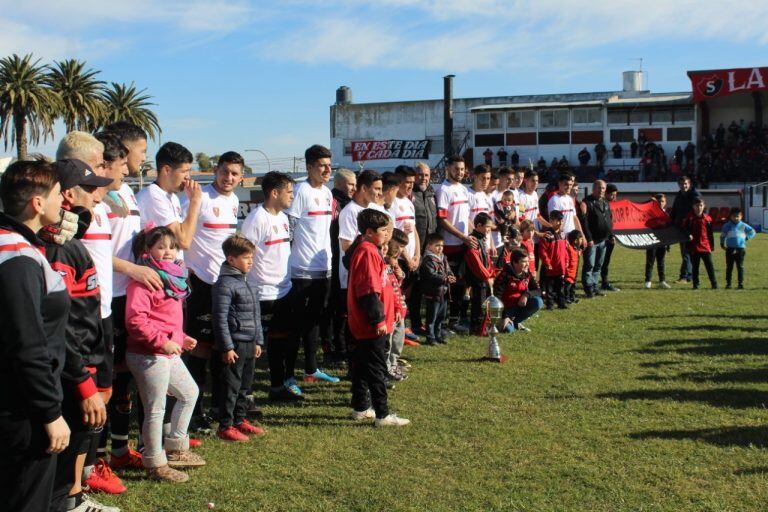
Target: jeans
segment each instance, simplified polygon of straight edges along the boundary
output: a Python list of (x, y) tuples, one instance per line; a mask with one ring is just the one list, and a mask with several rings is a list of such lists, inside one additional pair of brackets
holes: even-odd
[[(330, 289), (330, 278), (319, 278), (317, 279), (292, 279), (292, 294), (293, 302), (292, 306), (297, 315), (296, 321), (298, 337), (304, 348), (305, 366), (305, 374), (314, 374), (317, 370), (317, 355), (320, 319), (327, 303)], [(292, 371), (289, 377), (293, 377)]]
[(375, 411), (377, 420), (383, 418), (389, 414), (387, 400), (386, 377), (387, 373), (386, 364), (386, 354), (389, 335), (385, 335), (372, 339), (354, 340), (354, 346), (350, 366), (351, 388), (352, 393), (351, 404), (354, 411), (364, 411), (372, 406)]
[(532, 316), (543, 307), (543, 301), (541, 297), (536, 296), (534, 297), (529, 297), (526, 306), (517, 306), (505, 308), (504, 313), (503, 312), (504, 318), (509, 318), (513, 323), (517, 330), (518, 325)]
[(691, 280), (692, 276), (692, 262), (691, 255), (688, 249), (686, 242), (680, 244), (680, 251), (682, 259), (680, 270), (679, 279), (683, 280)]
[(745, 257), (745, 248), (725, 248), (726, 260), (726, 282), (729, 286), (732, 281), (732, 274), (734, 263), (737, 269), (738, 283), (739, 286), (743, 286), (744, 276), (744, 269), (743, 265)]
[[(145, 468), (155, 468), (167, 465), (165, 450), (174, 451), (187, 450), (189, 446), (188, 427), (199, 392), (197, 385), (179, 356), (168, 357), (157, 355), (148, 355), (129, 353), (126, 356), (126, 361), (136, 381), (145, 410), (145, 416), (142, 428), (142, 438), (144, 443), (143, 464)], [(171, 430), (163, 445), (163, 422), (166, 406), (166, 398), (169, 393), (176, 398), (171, 417)]]
[(601, 283), (602, 288), (606, 288), (610, 283), (608, 276), (610, 263), (612, 254), (615, 247), (615, 242), (613, 243), (606, 241), (605, 253), (600, 271)]
[(595, 291), (598, 287), (602, 268), (606, 254), (606, 242), (602, 241), (584, 249), (583, 254), (582, 283), (584, 291)]
[(656, 264), (658, 273), (659, 281), (662, 282), (666, 281), (665, 274), (665, 258), (667, 250), (667, 245), (655, 248), (646, 250), (645, 275), (645, 281), (650, 282), (652, 278), (652, 274), (654, 263)]
[(427, 339), (431, 341), (438, 339), (443, 339), (443, 334), (442, 327), (446, 317), (447, 309), (447, 302), (445, 298), (433, 298), (425, 297), (426, 307), (426, 317)]
[(692, 280), (694, 288), (699, 286), (699, 277), (700, 261), (703, 261), (712, 287), (716, 289), (717, 283), (711, 253), (691, 253), (692, 273)]
[(397, 367), (397, 362), (402, 352), (404, 344), (405, 328), (405, 322), (402, 318), (399, 322), (395, 323), (390, 339), (388, 354), (387, 365), (388, 370), (391, 370)]
[(242, 423), (246, 416), (247, 409), (246, 402), (247, 395), (250, 391), (254, 376), (255, 356), (254, 358), (255, 342), (235, 342), (235, 351), (238, 357), (233, 364), (226, 364), (221, 360), (222, 352), (214, 351), (211, 360), (216, 360), (219, 372), (219, 382), (221, 386), (219, 394), (220, 400), (218, 404), (220, 419), (219, 429), (223, 430), (228, 427)]

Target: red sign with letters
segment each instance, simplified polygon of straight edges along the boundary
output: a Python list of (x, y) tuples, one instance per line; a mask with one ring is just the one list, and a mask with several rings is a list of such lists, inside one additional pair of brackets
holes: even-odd
[(768, 90), (768, 67), (758, 67), (754, 68), (745, 68), (705, 71), (689, 71), (688, 75), (692, 84), (694, 102), (698, 103), (706, 100), (742, 92)]

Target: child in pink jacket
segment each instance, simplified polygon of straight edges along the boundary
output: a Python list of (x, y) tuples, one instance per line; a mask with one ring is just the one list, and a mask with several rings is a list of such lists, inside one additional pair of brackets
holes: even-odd
[[(187, 273), (183, 261), (176, 259), (178, 247), (175, 235), (166, 227), (150, 227), (135, 237), (133, 248), (137, 263), (148, 266), (157, 272), (163, 283), (163, 289), (153, 290), (134, 280), (127, 286), (126, 309), (126, 325), (128, 333), (126, 362), (136, 381), (145, 411), (142, 433), (144, 444), (143, 463), (150, 478), (163, 481), (180, 482), (188, 480), (188, 475), (173, 468), (200, 466), (206, 464), (201, 457), (189, 451), (189, 439), (187, 431), (199, 390), (181, 359), (179, 354), (196, 346), (196, 340), (183, 333), (183, 300), (188, 296)], [(176, 398), (171, 417), (171, 430), (163, 444), (163, 424), (167, 393)]]

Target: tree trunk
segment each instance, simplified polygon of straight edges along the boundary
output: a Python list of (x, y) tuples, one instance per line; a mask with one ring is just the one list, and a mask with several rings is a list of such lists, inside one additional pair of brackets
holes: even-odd
[(18, 160), (26, 160), (27, 156), (26, 119), (24, 113), (18, 110), (14, 112), (14, 126)]

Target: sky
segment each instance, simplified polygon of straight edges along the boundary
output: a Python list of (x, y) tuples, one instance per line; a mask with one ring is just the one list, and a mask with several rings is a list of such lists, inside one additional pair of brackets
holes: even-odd
[[(150, 156), (163, 141), (181, 142), (194, 153), (216, 154), (229, 150), (259, 149), (273, 160), (301, 155), (310, 144), (329, 144), (329, 111), (339, 85), (350, 86), (355, 103), (442, 98), (442, 76), (455, 73), (454, 97), (472, 97), (621, 90), (621, 71), (637, 69), (641, 57), (649, 88), (655, 92), (690, 91), (686, 70), (766, 66), (768, 1), (619, 0), (560, 1), (548, 0), (301, 0), (262, 1), (228, 0), (0, 0), (0, 56), (32, 53), (43, 62), (73, 58), (84, 60), (107, 82), (134, 83), (152, 96), (163, 132), (160, 140), (150, 142)], [(51, 155), (64, 127), (58, 127), (55, 138), (36, 149)], [(260, 152), (245, 152), (246, 160), (260, 167), (264, 162)], [(0, 145), (0, 156), (13, 153)]]

